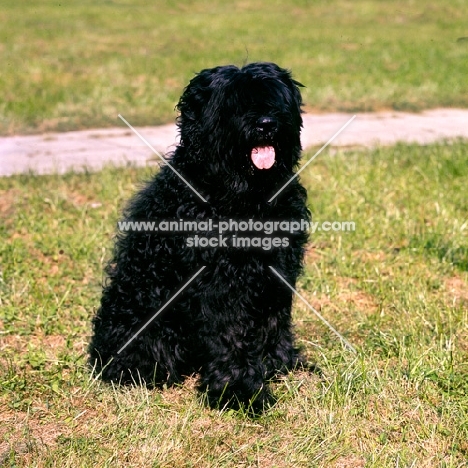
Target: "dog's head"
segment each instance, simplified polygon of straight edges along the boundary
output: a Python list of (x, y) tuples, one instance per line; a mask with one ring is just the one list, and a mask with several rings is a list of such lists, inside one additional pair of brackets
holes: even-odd
[(302, 125), (301, 110), (302, 101), (299, 89), (300, 83), (292, 79), (290, 72), (272, 63), (252, 63), (240, 69), (234, 66), (224, 66), (203, 70), (193, 78), (185, 90), (177, 106), (180, 113), (178, 120), (181, 146), (187, 148), (198, 163), (206, 165), (206, 172), (214, 173), (236, 174), (248, 178), (275, 179), (289, 175), (298, 162), (300, 155), (300, 130)]

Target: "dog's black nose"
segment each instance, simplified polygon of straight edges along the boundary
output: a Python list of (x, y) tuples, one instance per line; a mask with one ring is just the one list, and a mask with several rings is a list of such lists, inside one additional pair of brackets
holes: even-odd
[(257, 121), (257, 129), (262, 132), (265, 133), (270, 133), (276, 131), (278, 123), (276, 119), (272, 117), (260, 117)]

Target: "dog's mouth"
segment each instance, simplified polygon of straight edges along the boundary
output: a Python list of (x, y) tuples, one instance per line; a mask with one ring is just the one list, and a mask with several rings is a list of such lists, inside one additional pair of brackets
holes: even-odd
[(259, 146), (253, 148), (251, 152), (251, 159), (256, 168), (263, 170), (264, 169), (270, 169), (274, 165), (275, 161), (276, 154), (274, 146)]

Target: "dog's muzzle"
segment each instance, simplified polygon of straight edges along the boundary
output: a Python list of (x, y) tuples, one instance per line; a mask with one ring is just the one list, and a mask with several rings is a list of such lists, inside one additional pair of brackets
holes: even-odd
[[(254, 147), (251, 152), (251, 158), (254, 165), (259, 169), (269, 169), (274, 165), (276, 154), (274, 147), (270, 145), (259, 145), (261, 146)], [(256, 128), (259, 135), (260, 139), (265, 141), (272, 140), (275, 133), (276, 133), (278, 126), (278, 121), (272, 117), (260, 117), (257, 121)]]

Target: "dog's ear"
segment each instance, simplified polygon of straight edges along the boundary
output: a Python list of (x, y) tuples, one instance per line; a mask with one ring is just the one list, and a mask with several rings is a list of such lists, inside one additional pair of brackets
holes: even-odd
[[(206, 124), (207, 117), (204, 113), (215, 93), (219, 93), (230, 80), (240, 70), (235, 66), (229, 65), (227, 66), (220, 66), (209, 69), (205, 69), (198, 73), (189, 83), (185, 89), (176, 107), (179, 112), (177, 120), (177, 124), (180, 130), (181, 143), (191, 140), (196, 140), (197, 136), (200, 132), (202, 127)], [(211, 119), (216, 116), (210, 115)]]
[(279, 76), (283, 83), (291, 90), (292, 96), (299, 111), (299, 113), (302, 113), (302, 107), (303, 103), (300, 88), (306, 87), (302, 83), (292, 78), (292, 72), (288, 69), (282, 68), (275, 64), (272, 64)]
[(209, 101), (212, 91), (211, 84), (216, 74), (218, 69), (214, 68), (215, 69), (207, 69), (203, 70), (194, 77), (184, 91), (176, 107), (176, 109), (181, 113), (179, 119), (192, 121), (198, 118), (203, 108)]
[(215, 89), (220, 89), (224, 83), (227, 83), (232, 75), (239, 71), (238, 68), (232, 65), (220, 66), (209, 69), (205, 69), (198, 73), (196, 75), (185, 89), (176, 107), (179, 112), (182, 119), (195, 120), (200, 116), (204, 108), (208, 103)]
[(302, 107), (303, 103), (302, 97), (300, 89), (305, 87), (302, 83), (292, 78), (292, 74), (290, 70), (285, 69), (281, 69), (281, 79), (285, 85), (289, 88), (292, 98), (294, 102), (290, 102), (296, 108), (299, 119), (299, 125), (302, 126), (302, 119), (300, 115), (303, 113)]
[(302, 107), (303, 105), (302, 94), (301, 96), (300, 88), (306, 87), (305, 86), (299, 82), (291, 78), (291, 74), (289, 72), (289, 86), (291, 90), (295, 103), (299, 112), (299, 114), (303, 113)]
[(292, 78), (292, 74), (290, 70), (283, 69), (283, 81), (290, 89), (292, 93), (293, 98), (298, 109), (299, 113), (303, 113), (302, 108), (303, 102), (301, 93), (300, 88), (306, 87), (302, 83)]
[(180, 132), (181, 145), (188, 144), (192, 140), (197, 140), (202, 120), (202, 116), (203, 110), (209, 102), (212, 92), (212, 83), (217, 72), (216, 68), (203, 70), (193, 78), (185, 89), (176, 107), (179, 113), (176, 121)]

